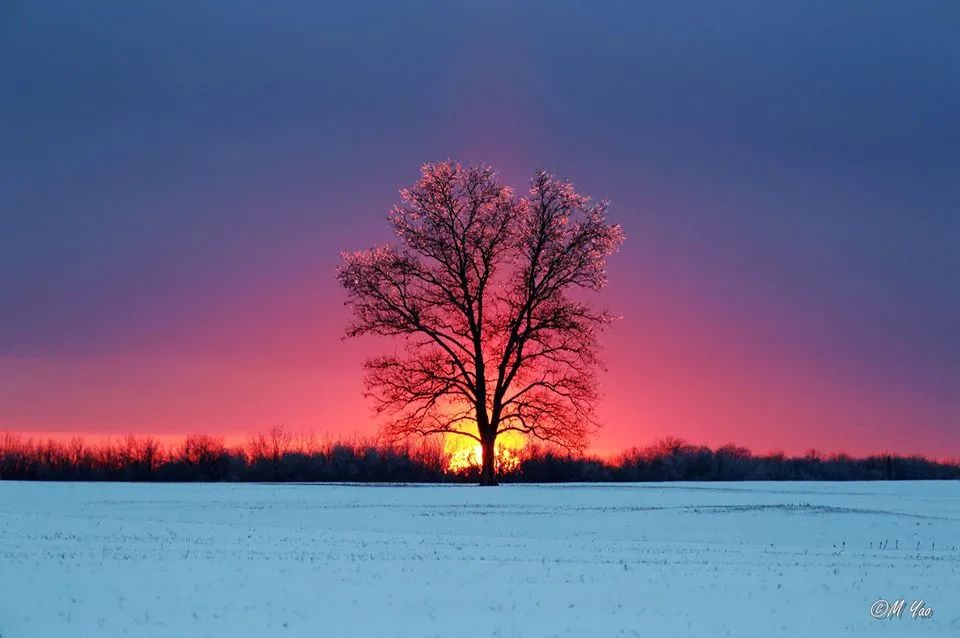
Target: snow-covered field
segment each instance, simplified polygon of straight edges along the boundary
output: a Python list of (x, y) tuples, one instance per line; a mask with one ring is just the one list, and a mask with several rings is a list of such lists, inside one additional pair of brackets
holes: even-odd
[[(61, 484), (0, 482), (0, 637), (5, 638), (148, 636), (200, 637), (453, 636), (805, 636), (960, 636), (960, 484), (947, 482), (663, 484), (472, 487), (426, 486)], [(870, 613), (875, 600), (906, 601), (901, 617), (876, 621)], [(929, 618), (912, 618), (909, 607), (917, 598), (934, 611)]]

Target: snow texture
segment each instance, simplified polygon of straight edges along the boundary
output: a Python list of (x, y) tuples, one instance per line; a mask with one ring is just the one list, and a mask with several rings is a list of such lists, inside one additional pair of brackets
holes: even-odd
[[(0, 637), (5, 638), (148, 636), (201, 637), (448, 636), (735, 636), (958, 636), (960, 627), (960, 485), (951, 482), (628, 484), (624, 485), (422, 486), (30, 483), (0, 482)], [(877, 621), (869, 612), (875, 600), (907, 600), (902, 616)], [(920, 598), (933, 612), (929, 618), (912, 618), (908, 606)]]

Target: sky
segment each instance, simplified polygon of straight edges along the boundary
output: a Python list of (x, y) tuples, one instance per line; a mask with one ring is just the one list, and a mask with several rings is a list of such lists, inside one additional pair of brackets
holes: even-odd
[(246, 434), (278, 425), (331, 437), (372, 435), (377, 425), (362, 395), (361, 362), (383, 344), (341, 340), (348, 314), (334, 276), (340, 253), (390, 240), (385, 214), (425, 162), (448, 159), (491, 164), (518, 191), (539, 167), (571, 180), (580, 191), (611, 202), (610, 217), (624, 226), (628, 241), (610, 263), (610, 285), (596, 300), (623, 316), (609, 332), (595, 451), (611, 452), (670, 435), (713, 445), (734, 442), (757, 450), (895, 452), (960, 457), (960, 8), (954, 2), (789, 3), (745, 2), (343, 2), (223, 0), (158, 2), (13, 0), (0, 4), (0, 429), (39, 433)]

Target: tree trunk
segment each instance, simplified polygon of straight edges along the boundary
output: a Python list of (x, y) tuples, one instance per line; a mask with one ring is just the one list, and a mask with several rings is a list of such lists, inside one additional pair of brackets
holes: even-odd
[(497, 486), (495, 467), (495, 438), (484, 438), (481, 444), (482, 448), (482, 462), (480, 478), (480, 486)]

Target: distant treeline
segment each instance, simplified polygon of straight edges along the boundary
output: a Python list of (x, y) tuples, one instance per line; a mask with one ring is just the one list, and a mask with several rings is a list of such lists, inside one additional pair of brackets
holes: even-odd
[[(228, 447), (221, 438), (204, 435), (189, 435), (179, 445), (164, 446), (151, 437), (130, 437), (90, 445), (80, 438), (67, 441), (33, 439), (10, 433), (0, 434), (0, 480), (185, 482), (190, 481), (287, 482), (471, 482), (477, 479), (479, 467), (454, 472), (448, 469), (450, 459), (437, 441), (401, 447), (365, 442), (330, 443), (295, 437), (276, 427), (268, 433), (252, 437), (244, 446)], [(959, 479), (960, 463), (934, 461), (923, 457), (880, 454), (857, 459), (843, 454), (821, 455), (813, 450), (802, 456), (788, 457), (781, 453), (757, 455), (744, 448), (730, 445), (715, 449), (669, 438), (644, 448), (636, 448), (610, 459), (570, 455), (531, 445), (521, 451), (517, 462), (498, 475), (502, 482), (603, 482), (668, 481)]]

